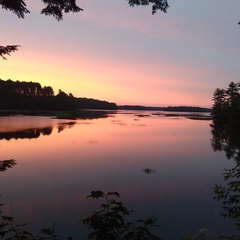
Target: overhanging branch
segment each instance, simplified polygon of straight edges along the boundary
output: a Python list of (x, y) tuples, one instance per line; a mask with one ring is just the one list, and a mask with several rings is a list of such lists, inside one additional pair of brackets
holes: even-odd
[(4, 60), (8, 59), (4, 56), (7, 55), (11, 56), (10, 55), (10, 53), (13, 52), (17, 51), (20, 49), (18, 48), (22, 46), (19, 45), (9, 45), (5, 46), (0, 46), (0, 55)]

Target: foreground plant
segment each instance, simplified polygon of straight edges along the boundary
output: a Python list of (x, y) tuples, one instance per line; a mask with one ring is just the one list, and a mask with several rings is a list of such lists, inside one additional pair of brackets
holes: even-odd
[[(41, 231), (40, 236), (37, 236), (27, 230), (27, 226), (29, 226), (29, 224), (16, 224), (13, 217), (6, 216), (2, 215), (2, 211), (0, 211), (0, 238), (3, 240), (65, 240), (63, 239), (70, 240), (74, 240), (70, 237), (64, 237), (56, 233), (55, 227), (55, 223), (51, 228), (43, 228)], [(0, 204), (0, 207), (4, 205)]]
[(230, 218), (236, 221), (234, 222), (240, 231), (240, 166), (239, 164), (234, 167), (235, 168), (229, 169), (225, 169), (225, 172), (223, 173), (224, 179), (226, 182), (226, 186), (216, 185), (214, 188), (215, 195), (214, 199), (215, 199), (219, 202), (221, 202), (221, 206), (223, 210), (223, 212), (221, 215), (225, 218)]
[[(125, 219), (133, 212), (128, 210), (122, 202), (115, 200), (120, 197), (119, 192), (111, 192), (105, 193), (101, 191), (92, 191), (90, 195), (87, 198), (103, 200), (98, 211), (94, 211), (89, 217), (84, 218), (81, 223), (89, 227), (90, 231), (87, 239), (102, 240), (159, 240), (163, 238), (155, 235), (150, 231), (155, 227), (160, 227), (156, 223), (156, 219), (154, 218), (140, 219), (133, 222), (129, 222)], [(5, 240), (74, 240), (70, 237), (67, 237), (60, 235), (56, 232), (55, 224), (50, 228), (43, 228), (38, 236), (27, 230), (28, 224), (16, 224), (13, 217), (3, 215), (0, 209), (0, 239)], [(240, 236), (236, 235), (227, 236), (225, 235), (218, 235), (213, 238), (207, 229), (200, 229), (196, 235), (183, 237), (181, 240), (240, 240)], [(82, 239), (81, 236), (77, 239)]]
[(97, 199), (103, 199), (105, 203), (102, 203), (99, 211), (94, 211), (92, 215), (83, 219), (82, 223), (88, 226), (91, 231), (92, 232), (88, 235), (88, 239), (105, 240), (119, 240), (117, 239), (126, 240), (157, 240), (163, 239), (153, 234), (149, 231), (153, 227), (160, 227), (156, 223), (156, 218), (140, 219), (134, 222), (127, 222), (126, 218), (132, 211), (128, 210), (122, 202), (115, 200), (120, 196), (118, 192), (111, 192), (105, 193), (101, 191), (92, 191), (88, 198)]

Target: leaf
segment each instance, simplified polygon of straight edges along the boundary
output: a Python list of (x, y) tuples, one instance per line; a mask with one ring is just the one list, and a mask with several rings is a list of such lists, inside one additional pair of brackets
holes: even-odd
[(104, 193), (102, 191), (98, 190), (99, 191), (91, 191), (91, 193), (88, 197), (87, 195), (87, 198), (91, 198), (96, 199), (102, 197), (104, 197)]

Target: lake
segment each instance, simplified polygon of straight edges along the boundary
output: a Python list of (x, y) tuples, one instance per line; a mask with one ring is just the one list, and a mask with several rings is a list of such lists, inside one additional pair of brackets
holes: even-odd
[(78, 239), (82, 236), (86, 237), (86, 230), (79, 221), (97, 209), (98, 204), (93, 200), (86, 198), (92, 190), (115, 191), (120, 193), (120, 200), (124, 202), (126, 206), (134, 211), (132, 219), (156, 217), (160, 226), (156, 232), (166, 240), (179, 239), (186, 234), (195, 234), (200, 228), (208, 228), (214, 233), (238, 233), (233, 220), (221, 217), (221, 204), (214, 199), (213, 187), (217, 184), (224, 184), (223, 169), (235, 167), (236, 163), (226, 158), (224, 151), (213, 151), (211, 144), (211, 120), (193, 120), (179, 116), (171, 116), (167, 117), (153, 112), (131, 111), (119, 111), (115, 113), (110, 113), (108, 117), (94, 119), (60, 120), (49, 117), (29, 116), (16, 116), (0, 117), (0, 160), (9, 159), (14, 159), (18, 162), (14, 167), (0, 174), (1, 201), (4, 205), (4, 213), (11, 215), (20, 223), (31, 223), (30, 228), (37, 233), (42, 227), (50, 227), (55, 223), (58, 232)]

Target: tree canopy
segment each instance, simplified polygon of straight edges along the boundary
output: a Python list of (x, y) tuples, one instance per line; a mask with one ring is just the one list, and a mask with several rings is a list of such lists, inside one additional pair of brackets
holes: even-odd
[(88, 109), (104, 109), (113, 110), (117, 109), (117, 105), (106, 101), (102, 101), (97, 99), (79, 98), (74, 97), (71, 93), (68, 94), (61, 90), (59, 92), (56, 96), (51, 86), (45, 86), (43, 87), (37, 82), (13, 81), (9, 79), (5, 81), (0, 79), (0, 109), (9, 110), (65, 110)]
[(227, 89), (221, 89), (217, 88), (214, 92), (212, 100), (214, 102), (212, 110), (212, 115), (215, 120), (234, 121), (239, 121), (240, 119), (240, 82), (237, 83), (231, 82), (228, 87)]
[[(63, 18), (63, 14), (65, 13), (72, 12), (76, 12), (83, 11), (83, 9), (79, 7), (76, 3), (76, 0), (42, 0), (42, 1), (45, 6), (41, 11), (41, 14), (50, 15), (54, 17), (58, 20), (62, 20)], [(15, 14), (20, 18), (24, 18), (26, 14), (30, 13), (30, 12), (26, 5), (25, 0), (0, 0), (0, 4), (4, 10), (5, 9), (11, 11)], [(129, 5), (132, 7), (137, 5), (141, 5), (145, 6), (148, 5), (152, 5), (152, 14), (155, 14), (157, 10), (161, 11), (166, 12), (168, 7), (169, 7), (167, 0), (128, 0)]]

